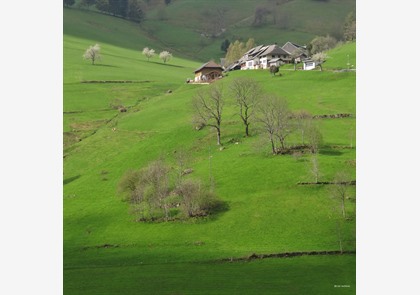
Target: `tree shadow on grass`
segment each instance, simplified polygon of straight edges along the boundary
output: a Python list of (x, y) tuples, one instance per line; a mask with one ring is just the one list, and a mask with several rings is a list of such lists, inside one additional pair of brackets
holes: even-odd
[(337, 150), (331, 149), (323, 149), (318, 152), (322, 155), (333, 156), (339, 156), (343, 154), (342, 152)]
[(213, 204), (211, 210), (210, 208), (208, 218), (211, 220), (216, 220), (220, 217), (226, 212), (230, 209), (228, 202), (220, 200), (219, 200)]
[(77, 176), (70, 177), (63, 180), (63, 185), (65, 185), (74, 181), (75, 180), (76, 180), (81, 177), (81, 175), (77, 175)]
[(106, 67), (119, 68), (118, 66), (105, 64), (94, 64), (94, 66)]
[(162, 66), (166, 66), (180, 68), (186, 68), (183, 66), (170, 64), (157, 62), (153, 61), (149, 61), (148, 63), (152, 63)]

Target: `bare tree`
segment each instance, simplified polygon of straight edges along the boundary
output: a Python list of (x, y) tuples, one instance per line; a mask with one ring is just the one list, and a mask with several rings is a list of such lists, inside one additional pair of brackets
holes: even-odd
[(181, 149), (176, 152), (175, 157), (176, 165), (176, 169), (177, 173), (176, 180), (177, 185), (181, 184), (182, 177), (186, 174), (191, 173), (192, 169), (191, 170), (188, 166), (190, 165), (191, 159), (191, 154), (186, 151), (187, 150)]
[(302, 145), (306, 144), (305, 143), (305, 133), (308, 128), (309, 123), (312, 119), (313, 117), (308, 111), (304, 110), (302, 110), (295, 112), (293, 115), (296, 121), (296, 126), (297, 130), (301, 132), (301, 137)]
[(307, 144), (310, 148), (312, 153), (316, 153), (323, 141), (323, 138), (318, 126), (312, 116), (307, 110), (301, 110), (294, 113), (293, 116), (295, 120), (295, 124), (296, 128), (301, 134), (302, 145), (305, 145), (305, 137), (307, 140)]
[[(185, 217), (205, 216), (219, 209), (227, 209), (220, 206), (224, 204), (213, 193), (208, 191), (199, 181), (180, 178), (174, 189), (171, 185), (171, 181), (173, 178), (170, 167), (161, 160), (152, 162), (146, 167), (139, 170), (129, 170), (122, 178), (118, 186), (117, 192), (122, 195), (124, 201), (129, 201), (131, 210), (135, 215), (137, 221), (156, 220), (163, 220), (167, 221), (173, 218), (170, 210), (181, 205), (181, 210), (185, 212)], [(186, 157), (181, 156), (183, 163)]]
[(310, 171), (315, 180), (315, 183), (318, 183), (320, 175), (320, 171), (318, 159), (317, 155), (313, 155), (311, 158), (310, 163)]
[(268, 134), (270, 141), (272, 149), (273, 154), (276, 154), (285, 150), (286, 146), (285, 141), (287, 137), (292, 131), (292, 117), (288, 108), (286, 100), (282, 98), (278, 97), (274, 95), (265, 95), (261, 97), (258, 109), (259, 111), (258, 120), (262, 125), (264, 129)]
[(322, 71), (322, 64), (329, 58), (326, 53), (322, 52), (318, 52), (312, 56), (312, 60), (320, 67), (320, 71)]
[(98, 44), (93, 45), (95, 46), (90, 46), (86, 51), (83, 56), (83, 58), (87, 60), (91, 60), (93, 66), (95, 62), (96, 61), (101, 59), (100, 50), (100, 45)]
[(217, 133), (217, 144), (221, 146), (221, 129), (222, 115), (224, 103), (224, 96), (222, 87), (216, 84), (217, 85), (211, 85), (208, 90), (200, 89), (193, 98), (194, 122), (200, 125), (205, 126), (209, 126), (215, 129)]
[(144, 168), (140, 170), (131, 170), (127, 171), (123, 177), (118, 185), (118, 193), (122, 195), (124, 200), (129, 202), (131, 206), (132, 212), (136, 217), (137, 220), (145, 220), (154, 218), (154, 208), (153, 195), (152, 197), (150, 186), (146, 180), (146, 172)]
[(348, 183), (347, 185), (348, 180), (348, 176), (346, 172), (340, 171), (335, 176), (334, 180), (334, 184), (331, 188), (331, 194), (332, 198), (340, 202), (340, 210), (343, 217), (344, 218), (346, 218), (345, 201), (347, 197)]
[(258, 121), (263, 124), (263, 128), (268, 134), (271, 145), (273, 155), (277, 153), (275, 137), (276, 127), (276, 113), (274, 109), (276, 98), (272, 96), (266, 95), (262, 97), (261, 105), (259, 107), (259, 112)]
[(151, 187), (153, 191), (153, 197), (158, 206), (164, 210), (165, 220), (167, 221), (169, 217), (169, 205), (165, 200), (169, 193), (169, 168), (162, 160), (158, 160), (148, 165), (146, 169), (146, 178), (147, 182)]
[(150, 49), (147, 47), (145, 47), (142, 52), (144, 56), (145, 55), (147, 58), (149, 62), (150, 58), (154, 57), (155, 55), (155, 51), (154, 49)]
[(221, 207), (222, 203), (216, 196), (204, 188), (200, 181), (188, 179), (189, 180), (183, 180), (181, 184), (175, 189), (175, 193), (181, 197), (181, 209), (187, 217), (204, 216), (210, 214), (214, 210)]
[(138, 215), (139, 219), (155, 219), (157, 211), (163, 210), (166, 222), (168, 219), (170, 206), (166, 200), (169, 195), (169, 167), (164, 164), (162, 160), (158, 160), (149, 164), (148, 166), (138, 171), (128, 171), (119, 184), (119, 192), (124, 192), (128, 193), (128, 198), (126, 198), (133, 206), (133, 211)]
[(165, 63), (171, 59), (172, 58), (172, 54), (167, 51), (163, 51), (159, 54), (160, 60), (161, 58), (164, 63)]
[(245, 126), (245, 133), (248, 138), (249, 134), (249, 127), (252, 121), (259, 96), (261, 92), (261, 88), (259, 84), (254, 79), (248, 78), (236, 78), (230, 86), (231, 91), (235, 99), (237, 105), (239, 109), (239, 115), (242, 121)]
[(185, 214), (189, 217), (193, 217), (197, 212), (199, 208), (198, 199), (200, 195), (200, 184), (191, 180), (187, 180), (183, 181), (178, 185), (176, 189), (176, 193), (182, 197), (182, 208)]
[(123, 176), (118, 185), (117, 192), (123, 196), (123, 200), (126, 201), (132, 201), (136, 198), (135, 193), (136, 188), (139, 183), (141, 178), (142, 178), (142, 173), (138, 170), (128, 170)]
[(309, 146), (313, 154), (318, 152), (319, 146), (321, 145), (323, 141), (323, 137), (317, 125), (315, 124), (313, 120), (309, 120), (305, 131), (307, 135), (308, 141)]

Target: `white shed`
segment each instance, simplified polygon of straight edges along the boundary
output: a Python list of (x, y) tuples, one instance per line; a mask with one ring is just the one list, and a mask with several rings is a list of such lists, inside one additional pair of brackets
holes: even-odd
[(278, 67), (279, 66), (281, 65), (281, 61), (280, 58), (274, 58), (268, 61), (268, 67), (274, 66), (273, 65)]
[(316, 62), (310, 59), (306, 60), (304, 60), (303, 63), (303, 70), (310, 70), (314, 69), (317, 65)]

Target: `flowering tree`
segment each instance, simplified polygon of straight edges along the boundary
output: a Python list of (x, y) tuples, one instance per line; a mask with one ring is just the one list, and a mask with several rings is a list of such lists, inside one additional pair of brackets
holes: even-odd
[(87, 60), (91, 60), (92, 61), (92, 65), (94, 64), (96, 60), (100, 60), (101, 59), (100, 50), (100, 45), (98, 44), (93, 45), (95, 46), (91, 46), (88, 48), (83, 56), (83, 58)]
[(149, 59), (155, 56), (155, 51), (154, 49), (150, 49), (147, 47), (145, 47), (142, 52), (144, 56), (145, 55), (147, 58), (149, 62)]
[(159, 56), (163, 61), (165, 63), (171, 59), (172, 58), (172, 54), (167, 51), (162, 51)]
[(326, 53), (322, 52), (318, 52), (312, 56), (312, 60), (316, 62), (316, 64), (320, 67), (320, 71), (322, 71), (322, 64), (329, 58)]

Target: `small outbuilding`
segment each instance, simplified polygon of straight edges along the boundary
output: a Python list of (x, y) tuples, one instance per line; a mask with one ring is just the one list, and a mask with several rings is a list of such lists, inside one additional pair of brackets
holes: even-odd
[(267, 62), (268, 66), (269, 69), (271, 66), (275, 66), (279, 67), (280, 66), (282, 62), (280, 58), (274, 58), (272, 59)]
[(315, 68), (318, 64), (314, 61), (311, 59), (305, 59), (307, 60), (303, 60), (303, 70), (311, 70)]
[(211, 82), (214, 80), (222, 77), (222, 73), (225, 69), (220, 65), (218, 64), (213, 61), (209, 61), (194, 71), (195, 75), (194, 82), (198, 83), (202, 83)]

